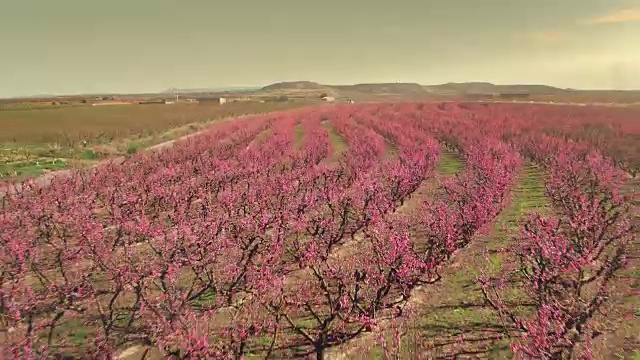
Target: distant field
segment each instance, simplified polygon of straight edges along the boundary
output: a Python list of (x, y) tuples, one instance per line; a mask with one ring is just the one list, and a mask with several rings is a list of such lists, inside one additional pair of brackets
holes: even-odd
[[(216, 104), (135, 105), (94, 106), (68, 106), (49, 108), (13, 108), (3, 107), (0, 111), (0, 178), (34, 176), (50, 170), (55, 170), (80, 162), (90, 162), (102, 158), (136, 152), (149, 146), (176, 138), (198, 130), (210, 122), (240, 115), (268, 112), (310, 105), (306, 100), (281, 102), (241, 102), (222, 105)], [(69, 159), (74, 161), (59, 161)]]
[(221, 106), (217, 104), (151, 105), (122, 105), (94, 107), (90, 106), (76, 107), (64, 107), (47, 109), (11, 110), (0, 111), (0, 125), (3, 130), (0, 134), (0, 144), (28, 145), (48, 143), (63, 146), (74, 146), (83, 141), (93, 144), (108, 142), (118, 138), (141, 134), (148, 135), (183, 125), (251, 113), (267, 112), (301, 106), (304, 102), (263, 103), (254, 102), (250, 103), (232, 103)]

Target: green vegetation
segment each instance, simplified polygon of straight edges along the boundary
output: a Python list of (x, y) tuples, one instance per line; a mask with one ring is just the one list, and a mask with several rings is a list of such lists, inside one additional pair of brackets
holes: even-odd
[(331, 148), (333, 150), (333, 154), (326, 160), (330, 161), (336, 161), (340, 156), (346, 150), (348, 146), (345, 140), (325, 121), (322, 122), (323, 126), (327, 129)]
[(65, 160), (59, 159), (53, 159), (41, 158), (41, 159), (22, 161), (4, 163), (0, 163), (0, 178), (5, 178), (9, 177), (18, 178), (22, 178), (38, 176), (50, 171), (62, 170), (68, 168), (68, 164)]
[(216, 292), (212, 289), (210, 289), (201, 294), (198, 298), (193, 301), (193, 305), (201, 307), (207, 307), (206, 306), (214, 303), (217, 296)]
[[(473, 258), (460, 260), (460, 267), (452, 274), (453, 280), (445, 284), (446, 290), (442, 291), (446, 298), (441, 300), (449, 307), (430, 312), (422, 321), (422, 330), (425, 338), (454, 338), (463, 334), (466, 336), (491, 338), (499, 333), (502, 325), (493, 310), (484, 306), (482, 295), (478, 287), (474, 282), (481, 275), (489, 275), (497, 273), (509, 260), (505, 259), (504, 253), (496, 252), (491, 252), (509, 245), (510, 238), (519, 232), (519, 225), (530, 212), (546, 209), (547, 202), (544, 190), (544, 182), (539, 172), (533, 166), (526, 166), (523, 170), (512, 193), (513, 197), (511, 203), (496, 219), (492, 235), (479, 239), (474, 253), (468, 254)], [(508, 344), (502, 341), (491, 340), (487, 339), (485, 350), (491, 351), (492, 357), (508, 357)], [(484, 249), (490, 251), (485, 261), (483, 253)], [(515, 300), (518, 294), (513, 293), (511, 300)]]
[(131, 143), (127, 148), (126, 153), (129, 154), (134, 154), (138, 152), (138, 147), (135, 143)]
[[(488, 358), (511, 358), (508, 340), (499, 338), (504, 326), (493, 310), (485, 305), (483, 295), (475, 282), (479, 276), (494, 274), (510, 263), (512, 259), (506, 259), (504, 253), (495, 251), (509, 245), (509, 239), (519, 231), (519, 225), (528, 214), (534, 211), (546, 211), (547, 205), (542, 174), (534, 167), (529, 165), (524, 167), (515, 187), (512, 192), (512, 201), (495, 221), (492, 233), (487, 236), (482, 236), (458, 254), (443, 275), (443, 282), (425, 290), (425, 303), (419, 306), (419, 312), (426, 315), (410, 324), (408, 332), (403, 341), (401, 358), (408, 358), (417, 353), (424, 352), (427, 346), (434, 356), (455, 352), (478, 351)], [(461, 170), (463, 164), (456, 153), (443, 152), (438, 168), (438, 173), (451, 176)], [(381, 358), (381, 350), (378, 346), (369, 353), (371, 358)], [(509, 300), (517, 302), (521, 295), (513, 291)], [(466, 340), (464, 345), (456, 345), (460, 336)], [(515, 311), (524, 311), (520, 307)]]
[(86, 326), (82, 320), (76, 319), (70, 319), (66, 320), (62, 320), (58, 323), (53, 332), (53, 336), (57, 338), (63, 338), (67, 340), (70, 345), (78, 347), (82, 347), (87, 345), (87, 339), (92, 335), (92, 331)]
[(85, 160), (95, 160), (99, 159), (99, 155), (93, 150), (89, 149), (85, 150), (80, 154), (80, 159)]
[(296, 148), (300, 149), (303, 145), (304, 134), (303, 129), (301, 123), (298, 123), (295, 127), (295, 142)]
[(539, 170), (532, 165), (528, 165), (523, 168), (522, 173), (516, 187), (512, 191), (512, 199), (511, 203), (501, 214), (497, 220), (495, 230), (493, 235), (493, 239), (489, 245), (489, 250), (496, 250), (508, 245), (510, 238), (518, 232), (521, 223), (529, 214), (535, 211), (543, 213), (548, 212), (548, 200), (546, 196), (543, 177)]
[(343, 152), (347, 149), (347, 145), (345, 140), (330, 126), (325, 123), (325, 127), (327, 128), (329, 136), (330, 143), (332, 148), (333, 149), (335, 154), (339, 154)]
[(81, 327), (76, 327), (70, 332), (69, 337), (70, 342), (77, 346), (82, 346), (86, 344), (87, 342), (87, 338), (91, 335), (91, 331), (87, 328), (83, 326), (79, 326)]
[(461, 171), (463, 167), (463, 163), (459, 154), (449, 151), (442, 151), (438, 165), (437, 170), (438, 173), (447, 176), (455, 175)]

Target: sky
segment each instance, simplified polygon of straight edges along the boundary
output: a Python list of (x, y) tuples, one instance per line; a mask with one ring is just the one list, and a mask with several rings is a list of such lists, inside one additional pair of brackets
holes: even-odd
[(597, 89), (640, 89), (640, 0), (257, 0), (56, 0), (0, 0), (0, 97), (32, 95), (120, 92), (156, 92), (171, 88), (196, 88), (264, 85), (281, 81), (309, 80), (327, 84), (343, 84), (385, 82), (417, 82), (423, 84), (475, 81), (486, 81), (501, 84), (544, 84), (566, 88)]

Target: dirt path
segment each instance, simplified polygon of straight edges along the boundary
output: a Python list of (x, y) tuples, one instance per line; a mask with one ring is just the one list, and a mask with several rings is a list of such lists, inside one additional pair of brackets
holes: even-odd
[[(485, 305), (481, 291), (474, 281), (480, 276), (496, 274), (503, 266), (509, 266), (513, 259), (499, 250), (510, 245), (510, 239), (519, 232), (519, 226), (527, 215), (533, 211), (546, 212), (551, 211), (545, 192), (542, 171), (532, 165), (526, 165), (520, 175), (512, 194), (510, 205), (503, 210), (496, 220), (492, 234), (479, 237), (467, 247), (455, 255), (451, 264), (443, 275), (444, 281), (415, 294), (418, 314), (408, 330), (405, 340), (402, 358), (412, 359), (419, 355), (438, 359), (461, 358), (511, 359), (512, 355), (509, 349), (509, 341), (502, 338), (503, 326), (493, 310)], [(640, 352), (640, 246), (636, 240), (629, 248), (629, 264), (618, 276), (612, 287), (613, 293), (610, 305), (602, 313), (593, 319), (605, 334), (595, 343), (594, 353), (597, 359), (635, 358)], [(365, 358), (380, 358), (380, 350), (374, 348)], [(638, 189), (639, 180), (629, 183), (628, 188)], [(639, 205), (637, 192), (634, 204)], [(636, 224), (638, 219), (636, 211)]]
[(322, 162), (329, 164), (333, 164), (337, 163), (342, 156), (344, 152), (348, 150), (348, 144), (344, 138), (331, 126), (329, 122), (325, 120), (321, 123), (328, 133), (330, 146), (332, 151)]
[[(441, 154), (435, 176), (428, 179), (421, 184), (412, 195), (410, 199), (403, 204), (397, 211), (398, 213), (408, 215), (419, 209), (419, 205), (426, 199), (432, 196), (440, 180), (453, 175), (459, 172), (463, 169), (463, 163), (459, 154), (444, 149)], [(369, 352), (376, 341), (376, 337), (379, 333), (371, 332), (362, 334), (362, 335), (341, 346), (329, 350), (327, 354), (327, 359), (368, 359), (375, 358), (378, 354)], [(410, 301), (417, 302), (422, 300), (427, 294), (427, 287), (417, 287), (412, 293), (412, 297)], [(380, 328), (384, 328), (386, 320), (382, 320), (379, 324)]]
[[(517, 225), (524, 214), (537, 209), (543, 209), (546, 204), (542, 179), (538, 171), (530, 166), (526, 166), (518, 178), (511, 203), (496, 219), (493, 234), (489, 236), (480, 236), (467, 247), (458, 251), (442, 272), (443, 280), (437, 284), (420, 287), (414, 290), (409, 304), (416, 312), (403, 339), (402, 359), (411, 359), (421, 355), (427, 358), (495, 358), (508, 357), (504, 350), (506, 343), (497, 339), (501, 327), (491, 309), (484, 307), (481, 292), (474, 282), (482, 270), (487, 271), (497, 270), (500, 266), (502, 258), (500, 253), (493, 251), (507, 244), (509, 235), (517, 229)], [(348, 346), (340, 352), (332, 354), (331, 359), (381, 359), (381, 351), (376, 344), (376, 334), (369, 333)]]
[(617, 274), (613, 286), (613, 293), (610, 306), (596, 319), (603, 325), (604, 334), (595, 344), (596, 353), (605, 354), (604, 358), (623, 359), (640, 359), (640, 239), (638, 239), (638, 230), (640, 230), (640, 178), (630, 179), (624, 191), (632, 193), (632, 200), (633, 222), (636, 227), (636, 237), (627, 250), (627, 266)]
[(295, 125), (295, 149), (299, 150), (303, 148), (304, 144), (304, 139), (305, 135), (303, 127), (301, 123), (300, 122)]
[(519, 175), (512, 193), (511, 203), (495, 218), (492, 234), (478, 236), (471, 244), (454, 255), (452, 263), (443, 275), (444, 281), (432, 287), (419, 308), (420, 315), (411, 330), (416, 332), (412, 336), (413, 344), (409, 344), (407, 351), (411, 353), (419, 353), (428, 347), (429, 358), (449, 358), (454, 355), (458, 358), (510, 358), (507, 342), (500, 340), (502, 326), (493, 310), (484, 306), (483, 295), (474, 281), (480, 276), (498, 272), (506, 258), (499, 250), (509, 245), (510, 238), (518, 232), (520, 223), (527, 214), (533, 211), (544, 211), (547, 205), (547, 200), (544, 193), (544, 181), (538, 170), (532, 166), (525, 166)]
[[(422, 203), (423, 200), (430, 197), (436, 189), (439, 179), (456, 174), (462, 167), (462, 162), (459, 155), (453, 152), (447, 151), (441, 154), (437, 169), (434, 175), (425, 179), (404, 203), (395, 210), (395, 214), (408, 215), (417, 210), (418, 206)], [(340, 244), (333, 255), (338, 257), (357, 252), (362, 240), (362, 234), (357, 234), (354, 239), (350, 239)]]

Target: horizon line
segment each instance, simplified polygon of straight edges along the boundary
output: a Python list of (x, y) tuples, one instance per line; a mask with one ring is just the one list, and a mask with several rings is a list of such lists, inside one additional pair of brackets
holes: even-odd
[(417, 82), (405, 82), (401, 81), (391, 82), (368, 82), (335, 84), (326, 84), (311, 80), (284, 80), (282, 81), (272, 82), (265, 85), (233, 85), (209, 88), (205, 87), (200, 88), (196, 87), (190, 88), (189, 87), (181, 88), (174, 87), (159, 91), (136, 91), (132, 92), (120, 91), (115, 91), (76, 93), (38, 94), (20, 95), (4, 97), (0, 96), (0, 100), (11, 100), (27, 98), (32, 99), (43, 99), (59, 97), (93, 96), (102, 95), (156, 95), (170, 93), (166, 90), (201, 90), (209, 92), (226, 92), (243, 89), (250, 90), (257, 90), (271, 85), (285, 83), (309, 82), (325, 86), (345, 86), (368, 85), (391, 84), (416, 84), (422, 86), (437, 86), (451, 84), (488, 84), (498, 86), (545, 86), (567, 91), (600, 91), (631, 92), (640, 91), (640, 89), (586, 88), (563, 87), (538, 83), (496, 83), (488, 81), (478, 81), (450, 82), (435, 84), (421, 84)]

